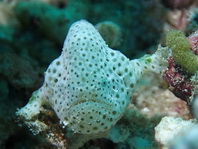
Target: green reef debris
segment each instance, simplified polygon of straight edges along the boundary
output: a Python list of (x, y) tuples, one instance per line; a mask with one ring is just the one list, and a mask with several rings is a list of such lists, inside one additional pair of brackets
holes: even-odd
[(172, 49), (172, 55), (177, 64), (181, 65), (184, 69), (185, 68), (188, 72), (193, 74), (197, 72), (198, 68), (198, 56), (197, 56), (190, 51), (190, 43), (186, 36), (185, 36), (183, 32), (174, 30), (167, 32), (166, 37), (166, 45), (170, 48)]

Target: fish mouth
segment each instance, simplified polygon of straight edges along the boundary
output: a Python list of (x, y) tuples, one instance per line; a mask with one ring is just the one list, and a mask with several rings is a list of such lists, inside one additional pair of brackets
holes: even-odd
[(73, 103), (68, 109), (69, 110), (76, 106), (80, 105), (81, 104), (89, 105), (91, 103), (96, 103), (102, 105), (106, 106), (104, 107), (110, 109), (111, 109), (112, 106), (109, 104), (105, 102), (96, 100), (94, 99), (85, 99), (83, 100), (79, 100)]

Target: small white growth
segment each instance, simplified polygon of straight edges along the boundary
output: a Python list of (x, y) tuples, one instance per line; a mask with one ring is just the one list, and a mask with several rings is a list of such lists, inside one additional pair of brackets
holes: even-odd
[[(65, 40), (62, 54), (52, 62), (45, 73), (45, 81), (42, 87), (36, 92), (35, 99), (16, 113), (30, 120), (33, 116), (38, 115), (39, 111), (43, 104), (47, 104), (53, 108), (62, 123), (66, 125), (75, 132), (86, 134), (97, 133), (107, 130), (112, 126), (120, 119), (129, 103), (132, 96), (132, 92), (137, 80), (141, 77), (144, 72), (149, 70), (152, 59), (155, 59), (156, 55), (148, 57), (151, 61), (145, 63), (145, 58), (138, 60), (131, 61), (122, 54), (109, 48), (96, 29), (91, 24), (84, 20), (76, 22), (72, 25)], [(36, 104), (37, 110), (32, 106)], [(144, 68), (146, 64), (149, 68)]]
[(161, 144), (163, 149), (168, 149), (169, 146), (171, 142), (179, 133), (183, 132), (189, 128), (195, 125), (196, 124), (194, 120), (190, 120), (186, 121), (180, 118), (176, 118), (168, 116), (162, 118), (161, 122), (155, 127), (155, 138), (158, 143)]

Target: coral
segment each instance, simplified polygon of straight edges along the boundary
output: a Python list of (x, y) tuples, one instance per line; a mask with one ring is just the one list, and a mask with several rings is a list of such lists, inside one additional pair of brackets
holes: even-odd
[(29, 92), (31, 92), (37, 88), (38, 88), (39, 84), (41, 84), (42, 79), (40, 77), (39, 70), (37, 70), (37, 64), (35, 64), (31, 58), (26, 55), (25, 54), (17, 57), (15, 53), (8, 53), (10, 52), (3, 54), (0, 57), (0, 75), (6, 79), (10, 84), (13, 87), (18, 91), (23, 90), (23, 91), (26, 95)]
[(1, 99), (5, 99), (8, 95), (9, 93), (9, 89), (8, 84), (5, 80), (1, 79), (0, 80), (0, 95)]
[(193, 53), (198, 56), (198, 31), (194, 32), (196, 33), (191, 34), (188, 38), (188, 39), (190, 43), (190, 48)]
[[(13, 10), (18, 21), (22, 24), (23, 30), (28, 29), (31, 25), (31, 29), (33, 29), (37, 34), (41, 34), (50, 40), (57, 43), (62, 44), (63, 40), (64, 40), (65, 34), (63, 33), (67, 32), (69, 27), (71, 23), (79, 19), (87, 17), (86, 16), (86, 10), (88, 9), (81, 9), (82, 6), (83, 8), (85, 4), (86, 6), (86, 2), (82, 3), (79, 2), (78, 7), (74, 8), (75, 7), (69, 7), (72, 6), (72, 1), (70, 1), (67, 8), (63, 9), (56, 8), (56, 7), (43, 2), (36, 1), (30, 0), (32, 1), (25, 1), (23, 0), (19, 2), (14, 6)], [(76, 15), (76, 11), (78, 11), (78, 15)]]
[(16, 17), (15, 19), (15, 15), (13, 11), (13, 8), (16, 2), (15, 1), (9, 2), (7, 0), (5, 1), (0, 1), (0, 25), (8, 26), (12, 26), (13, 27), (17, 25), (18, 23)]
[(129, 134), (127, 138), (123, 143), (124, 146), (125, 144), (125, 148), (157, 148), (156, 143), (154, 137), (154, 127), (159, 123), (160, 119), (160, 117), (155, 115), (151, 118), (148, 118), (144, 115), (143, 115), (136, 110), (134, 110), (134, 107), (130, 107), (129, 105), (129, 107), (126, 111), (123, 117), (116, 125), (121, 124), (123, 123), (126, 128), (128, 128), (129, 132)]
[[(28, 104), (17, 112), (17, 115), (24, 119), (29, 126), (34, 128), (35, 134), (45, 130), (49, 127), (34, 118), (43, 110), (43, 105), (47, 105), (53, 109), (63, 125), (66, 126), (75, 133), (89, 136), (86, 140), (92, 137), (96, 138), (101, 137), (109, 137), (116, 142), (111, 136), (111, 132), (112, 128), (124, 113), (130, 101), (133, 92), (132, 92), (136, 83), (146, 71), (152, 71), (160, 73), (167, 65), (166, 59), (169, 54), (166, 48), (159, 47), (155, 54), (151, 55), (146, 55), (139, 59), (136, 59), (131, 61), (118, 51), (114, 51), (107, 46), (102, 38), (95, 28), (89, 23), (83, 20), (81, 20), (72, 25), (65, 40), (62, 54), (50, 64), (45, 74), (45, 81), (42, 87), (33, 94)], [(81, 141), (86, 138), (82, 137)]]
[(36, 1), (37, 2), (31, 1), (21, 1), (17, 3), (14, 8), (14, 12), (16, 16), (17, 20), (19, 20), (20, 24), (23, 24), (23, 29), (31, 27), (34, 30), (39, 34), (43, 34), (45, 36), (49, 39), (57, 42), (62, 43), (65, 35), (61, 32), (66, 32), (68, 28), (67, 27), (65, 24), (66, 20), (67, 20), (66, 15), (64, 12), (60, 11), (56, 8), (50, 5)]
[(175, 141), (171, 141), (170, 148), (173, 149), (188, 148), (194, 148), (194, 149), (198, 148), (198, 126), (192, 126), (194, 127), (189, 127), (191, 128), (187, 129), (183, 132), (182, 132), (175, 137), (174, 140)]
[(176, 65), (174, 60), (171, 56), (169, 59), (169, 65), (167, 70), (165, 71), (164, 71), (163, 75), (164, 81), (165, 79), (169, 86), (169, 89), (173, 92), (175, 96), (185, 101), (188, 101), (189, 104), (189, 99), (193, 94), (194, 89), (195, 87), (191, 80), (184, 75), (183, 76), (181, 68), (177, 65)]
[(162, 118), (161, 122), (155, 127), (155, 138), (158, 142), (161, 146), (162, 144), (162, 149), (167, 149), (171, 143), (171, 142), (179, 133), (183, 133), (181, 132), (187, 130), (191, 127), (194, 126), (196, 126), (196, 121), (192, 119), (193, 120), (185, 120), (187, 121), (180, 119), (182, 118), (176, 118), (167, 116), (167, 117)]
[[(159, 86), (152, 83), (161, 79), (158, 74), (154, 75), (154, 79), (147, 86), (135, 88), (137, 82), (146, 71), (152, 70), (158, 73), (163, 73), (164, 66), (168, 63), (162, 63), (160, 54), (169, 52), (168, 49), (160, 46), (157, 52), (153, 55), (147, 55), (142, 58), (130, 61), (129, 59), (139, 57), (146, 53), (154, 53), (163, 33), (164, 13), (164, 9), (158, 0), (128, 0), (124, 1), (116, 0), (32, 0), (1, 0), (0, 5), (0, 84), (0, 149), (10, 148), (14, 149), (22, 148), (37, 149), (54, 148), (85, 149), (101, 149), (110, 148), (114, 149), (133, 148), (157, 148), (154, 138), (154, 129), (161, 117), (154, 117), (157, 115), (161, 116), (165, 115), (178, 116), (188, 119), (190, 115), (185, 102), (178, 99), (168, 90), (164, 82)], [(126, 55), (126, 57), (117, 51), (113, 51), (114, 56), (100, 52), (89, 52), (84, 50), (90, 49), (89, 46), (82, 51), (78, 51), (84, 40), (85, 45), (93, 43), (96, 48), (96, 43), (92, 41), (88, 42), (82, 38), (80, 42), (74, 41), (73, 48), (69, 45), (64, 45), (70, 49), (78, 50), (71, 53), (62, 51), (61, 58), (56, 59), (49, 67), (49, 63), (60, 55), (63, 41), (70, 25), (74, 22), (81, 19), (85, 19), (94, 24), (112, 22), (116, 24), (113, 29), (119, 29), (122, 33), (122, 42), (120, 38), (116, 38), (116, 45), (111, 45), (106, 39), (114, 40), (114, 35), (104, 37), (109, 47), (118, 49)], [(25, 105), (32, 92), (37, 89), (28, 102), (30, 109), (34, 110), (34, 104), (42, 104), (40, 108), (36, 107), (37, 112), (29, 113), (29, 119), (22, 116), (16, 124), (16, 109)], [(90, 98), (94, 96), (93, 105), (89, 100), (80, 102), (70, 110), (66, 110), (71, 114), (65, 113), (62, 111), (67, 103), (72, 104), (77, 97), (71, 97), (80, 94), (83, 98), (86, 96)], [(96, 118), (103, 118), (95, 113), (95, 111), (106, 111), (108, 112), (104, 122), (109, 128), (103, 130), (103, 126), (98, 126), (101, 132), (93, 132), (93, 128), (97, 124)], [(186, 76), (185, 81), (191, 81), (193, 85), (197, 83), (197, 75), (190, 74), (182, 68), (180, 75)], [(78, 123), (80, 118), (84, 118), (85, 129), (82, 131), (92, 130), (89, 134), (77, 131)], [(127, 102), (129, 108), (120, 109), (119, 102), (114, 102), (113, 97)], [(189, 26), (194, 24), (189, 31), (194, 31), (197, 23), (196, 14), (194, 11)], [(85, 118), (76, 112), (72, 114), (70, 111), (75, 110), (81, 112), (80, 106), (86, 107), (85, 103), (88, 103), (89, 109), (84, 108), (85, 114)], [(56, 60), (62, 59), (68, 55), (70, 56), (59, 65), (61, 71), (59, 76), (59, 70), (55, 64)], [(110, 108), (98, 109), (94, 108), (95, 104), (99, 106), (111, 101)], [(193, 54), (197, 52), (194, 42), (196, 38), (192, 37), (189, 41), (193, 41), (190, 46)], [(118, 103), (118, 108), (117, 119), (113, 114), (114, 103)], [(66, 85), (60, 83), (64, 76), (68, 79)], [(62, 97), (68, 98), (69, 94), (73, 101), (65, 102)], [(197, 87), (195, 86), (192, 96), (194, 103)], [(71, 84), (71, 88), (66, 87), (70, 92), (66, 93), (64, 88), (67, 84)], [(128, 77), (125, 68), (128, 68), (128, 73), (134, 72), (132, 77)], [(78, 62), (86, 58), (88, 61), (83, 61), (82, 66), (78, 66)], [(68, 121), (62, 122), (62, 116), (67, 115)], [(120, 81), (115, 80), (114, 84), (111, 75), (115, 75)], [(95, 78), (92, 69), (97, 69), (97, 78)], [(88, 71), (88, 76), (82, 72), (80, 68), (87, 68), (83, 71)], [(54, 76), (55, 84), (47, 79)], [(110, 67), (113, 71), (113, 65), (117, 69), (111, 73), (108, 70)], [(134, 88), (129, 87), (133, 78), (136, 78), (132, 86)], [(104, 90), (94, 90), (94, 87), (99, 88), (101, 85)], [(179, 13), (178, 18), (186, 18), (186, 12), (183, 17)], [(125, 62), (121, 61), (119, 56), (125, 57)], [(150, 80), (150, 76), (146, 74), (146, 81)], [(45, 75), (44, 85), (41, 87), (42, 80)], [(89, 110), (93, 121), (90, 120), (91, 117), (87, 117)], [(77, 38), (66, 36), (72, 41)], [(81, 58), (83, 53), (87, 54), (85, 58)], [(94, 60), (101, 58), (102, 56), (102, 62)], [(52, 67), (57, 69), (56, 73), (53, 72)], [(83, 89), (82, 95), (77, 89)], [(86, 34), (87, 39), (93, 37)], [(66, 66), (73, 70), (65, 70)], [(44, 73), (46, 69), (52, 71)], [(29, 129), (37, 136), (33, 136)], [(98, 103), (98, 101), (105, 101), (104, 103)], [(97, 57), (92, 61), (92, 56)], [(121, 93), (122, 88), (124, 88), (124, 93)], [(44, 97), (49, 96), (49, 101)], [(27, 125), (22, 125), (21, 120)], [(18, 122), (22, 127), (17, 127)], [(111, 50), (105, 45), (105, 49)], [(79, 78), (75, 72), (79, 72)], [(81, 81), (77, 85), (77, 79)], [(110, 97), (106, 100), (102, 97)], [(79, 48), (75, 45), (79, 43)], [(100, 68), (101, 63), (104, 68)], [(93, 68), (89, 68), (91, 63)], [(78, 59), (73, 61), (74, 57)], [(57, 98), (57, 104), (54, 103)], [(105, 60), (107, 57), (110, 61)], [(104, 74), (105, 78), (101, 79)], [(81, 79), (83, 75), (85, 79)], [(118, 98), (117, 95), (122, 96)], [(72, 117), (74, 115), (77, 119)]]
[[(105, 0), (93, 0), (95, 1), (90, 1), (90, 5), (95, 9), (90, 9), (89, 12), (88, 20), (94, 24), (105, 21), (105, 20), (112, 21), (119, 25), (122, 29), (123, 36), (121, 37), (124, 39), (121, 44), (117, 49), (121, 50), (121, 52), (130, 58), (134, 58), (139, 57), (146, 53), (149, 53), (151, 47), (155, 46), (156, 47), (152, 50), (156, 49), (158, 43), (161, 36), (162, 30), (162, 20), (164, 13), (164, 8), (160, 4), (159, 0), (143, 0), (141, 1), (137, 0), (129, 1), (131, 0), (121, 1), (109, 0), (107, 4)], [(100, 12), (104, 12), (104, 10), (109, 10), (106, 12), (102, 16)], [(142, 52), (144, 54), (139, 54)]]
[(54, 5), (60, 8), (63, 8), (67, 5), (68, 1), (69, 0), (40, 0), (40, 1), (48, 3), (52, 5)]
[[(137, 0), (132, 1), (128, 0), (124, 1), (112, 0), (107, 1), (103, 0), (78, 0), (78, 2), (74, 0), (1, 0), (0, 7), (0, 50), (1, 56), (0, 61), (0, 85), (1, 89), (0, 120), (1, 144), (0, 148), (47, 148), (53, 148), (60, 147), (65, 143), (71, 145), (74, 140), (78, 140), (78, 135), (74, 134), (69, 128), (63, 129), (59, 123), (60, 119), (56, 115), (52, 118), (47, 110), (54, 111), (45, 105), (41, 110), (40, 114), (34, 117), (26, 123), (29, 127), (32, 123), (32, 130), (36, 129), (39, 123), (38, 119), (42, 118), (42, 123), (46, 122), (44, 126), (50, 126), (42, 133), (47, 134), (46, 138), (56, 146), (48, 145), (40, 135), (32, 136), (24, 125), (20, 128), (17, 126), (15, 112), (18, 107), (24, 106), (33, 90), (41, 86), (41, 84), (44, 72), (51, 61), (60, 55), (63, 41), (70, 25), (77, 20), (86, 19), (95, 24), (106, 20), (115, 22), (123, 31), (123, 42), (115, 49), (120, 49), (130, 58), (135, 57), (143, 51), (143, 54), (150, 47), (158, 43), (161, 32), (162, 18), (163, 12), (157, 0), (145, 0), (141, 1)], [(79, 136), (79, 139), (82, 144), (87, 143), (85, 148), (95, 144), (102, 144), (108, 148), (114, 148), (117, 144), (112, 144), (111, 138), (99, 139), (87, 142), (87, 140), (81, 141), (88, 136), (86, 135)], [(138, 140), (143, 140), (150, 143), (149, 137), (145, 138), (142, 130), (141, 137), (137, 131), (138, 136), (133, 139), (129, 140), (126, 146), (138, 146)], [(74, 135), (74, 137), (69, 139), (65, 135)], [(96, 138), (91, 134), (88, 140)], [(50, 122), (55, 125), (49, 125)], [(33, 98), (29, 99), (34, 102)], [(142, 126), (146, 129), (146, 125)], [(45, 111), (48, 114), (44, 115)], [(123, 138), (127, 136), (124, 134)], [(107, 147), (109, 143), (111, 146)], [(151, 135), (153, 133), (147, 133)]]
[[(15, 112), (17, 108), (23, 105), (23, 102), (26, 102), (25, 99), (26, 96), (29, 96), (32, 91), (39, 87), (42, 81), (42, 79), (39, 74), (38, 65), (33, 62), (33, 60), (26, 55), (20, 55), (13, 52), (8, 51), (4, 49), (6, 51), (2, 51), (0, 57), (0, 97), (1, 95), (0, 102), (1, 102), (0, 107), (0, 140), (3, 140), (5, 148), (15, 148), (19, 144), (23, 142), (23, 144), (24, 147), (26, 147), (26, 143), (24, 143), (24, 142), (28, 142), (27, 145), (30, 143), (31, 137), (31, 135), (27, 133), (24, 128), (19, 128), (16, 124), (16, 117)], [(36, 140), (37, 137), (33, 138), (32, 139), (32, 140)], [(4, 149), (4, 147), (0, 145), (0, 148)], [(3, 47), (4, 44), (0, 45)], [(19, 137), (22, 135), (24, 137)], [(23, 97), (21, 96), (23, 93)], [(33, 142), (32, 145), (33, 147)]]
[(189, 104), (191, 104), (192, 100), (192, 96), (194, 93), (196, 87), (196, 83), (195, 83), (192, 78), (197, 75), (195, 74), (198, 70), (198, 57), (196, 53), (197, 53), (197, 34), (195, 33), (190, 36), (187, 39), (181, 32), (177, 31), (171, 31), (167, 34), (166, 45), (172, 49), (172, 55), (169, 59), (169, 65), (166, 71), (164, 71), (163, 75), (164, 81), (165, 79), (169, 86), (169, 89), (173, 92), (175, 96), (185, 101)]
[(187, 20), (188, 15), (188, 11), (184, 10), (185, 9), (180, 10), (176, 9), (177, 10), (169, 10), (167, 13), (166, 18), (166, 22), (168, 22), (164, 25), (165, 31), (168, 31), (173, 29), (183, 31), (185, 31), (186, 27), (188, 24), (188, 18)]
[(196, 119), (198, 120), (198, 107), (197, 109), (198, 105), (198, 95), (197, 94), (198, 90), (195, 95), (195, 97), (193, 101), (192, 107), (193, 111), (193, 113)]
[(182, 9), (190, 6), (193, 2), (193, 0), (161, 0), (162, 4), (168, 8), (173, 9)]
[[(64, 40), (65, 35), (64, 33), (68, 31), (69, 26), (74, 22), (81, 19), (86, 19), (94, 24), (105, 21), (105, 20), (115, 22), (119, 26), (125, 30), (122, 30), (124, 41), (118, 46), (115, 48), (122, 50), (123, 53), (130, 58), (134, 57), (139, 55), (140, 51), (146, 51), (154, 45), (157, 46), (162, 29), (162, 20), (163, 12), (161, 6), (157, 0), (148, 2), (147, 0), (143, 0), (141, 3), (139, 0), (129, 1), (118, 1), (114, 2), (113, 0), (109, 1), (102, 1), (78, 0), (77, 4), (75, 0), (70, 0), (66, 2), (63, 0), (27, 0), (19, 0), (21, 1), (16, 1), (12, 7), (11, 12), (14, 16), (13, 17), (6, 15), (2, 16), (11, 23), (15, 20), (17, 22), (18, 28), (13, 22), (12, 26), (18, 31), (23, 33), (16, 37), (26, 37), (24, 42), (30, 40), (36, 40), (40, 41), (43, 36), (46, 40), (50, 40), (51, 43), (56, 43), (56, 46), (61, 45)], [(103, 15), (99, 12), (105, 12), (102, 10), (108, 10), (108, 12)], [(132, 19), (127, 18), (136, 18), (136, 22)], [(25, 33), (27, 32), (31, 32), (27, 35)]]
[(185, 32), (190, 33), (192, 33), (196, 31), (197, 29), (198, 31), (198, 8), (196, 7), (190, 11), (188, 21), (189, 19), (189, 22), (186, 28)]
[(171, 91), (167, 89), (167, 84), (166, 82), (162, 80), (161, 76), (159, 76), (156, 74), (152, 72), (148, 73), (146, 73), (141, 79), (136, 86), (134, 92), (133, 99), (130, 105), (132, 109), (136, 109), (141, 113), (146, 116), (146, 117), (151, 118), (157, 115), (160, 116), (165, 116), (163, 115), (169, 116), (180, 117), (184, 119), (188, 119), (193, 117), (190, 113), (189, 108), (186, 102), (177, 98)]
[(182, 32), (178, 31), (169, 31), (166, 35), (166, 44), (172, 51), (172, 55), (177, 64), (181, 65), (183, 67), (190, 73), (196, 73), (196, 72), (198, 69), (198, 57), (190, 51), (190, 45), (189, 41)]
[(95, 27), (107, 43), (109, 47), (114, 48), (118, 48), (120, 46), (122, 39), (122, 32), (120, 26), (119, 26), (115, 23), (111, 21), (103, 21), (105, 22), (101, 22), (95, 25)]
[(197, 111), (198, 107), (197, 109), (198, 105), (198, 71), (191, 79), (194, 84), (195, 84), (195, 88), (194, 93), (192, 99), (192, 106), (191, 107), (193, 111), (194, 116), (198, 121), (198, 109)]
[[(35, 119), (34, 125), (30, 125), (30, 130), (34, 132), (36, 126), (42, 122), (45, 126), (45, 130), (43, 129), (41, 133), (43, 135), (47, 138), (46, 139), (58, 148), (63, 148), (76, 149), (81, 147), (83, 148), (89, 148), (90, 146), (94, 147), (107, 148), (109, 147), (119, 149), (125, 148), (144, 147), (156, 148), (156, 145), (154, 141), (154, 128), (159, 121), (159, 117), (155, 117), (148, 119), (142, 115), (138, 112), (130, 108), (128, 108), (125, 113), (123, 117), (112, 127), (107, 131), (95, 134), (84, 134), (74, 133), (66, 127), (62, 127), (62, 126), (58, 121), (56, 114), (51, 110), (43, 109), (39, 115), (39, 119), (37, 116), (31, 120)], [(27, 126), (32, 121), (26, 121)], [(140, 140), (144, 142), (144, 144), (140, 144)], [(130, 120), (133, 118), (133, 121)]]

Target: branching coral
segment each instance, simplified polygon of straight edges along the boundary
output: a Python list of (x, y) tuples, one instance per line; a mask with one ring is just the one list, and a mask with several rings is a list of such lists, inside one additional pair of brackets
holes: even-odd
[(97, 31), (91, 24), (83, 20), (73, 24), (70, 29), (64, 44), (62, 54), (50, 64), (45, 74), (45, 81), (42, 87), (32, 95), (28, 104), (17, 112), (17, 115), (25, 119), (26, 123), (31, 127), (35, 127), (35, 134), (46, 129), (45, 124), (34, 119), (43, 109), (43, 105), (46, 105), (52, 108), (64, 126), (66, 126), (76, 133), (98, 137), (104, 137), (111, 136), (111, 131), (107, 133), (106, 131), (110, 129), (123, 115), (129, 103), (132, 96), (134, 87), (136, 83), (143, 74), (148, 71), (153, 71), (159, 73), (166, 67), (167, 63), (165, 59), (168, 55), (164, 48), (160, 47), (154, 55), (146, 55), (140, 59), (136, 59), (131, 61), (122, 54), (120, 52), (110, 49)]

